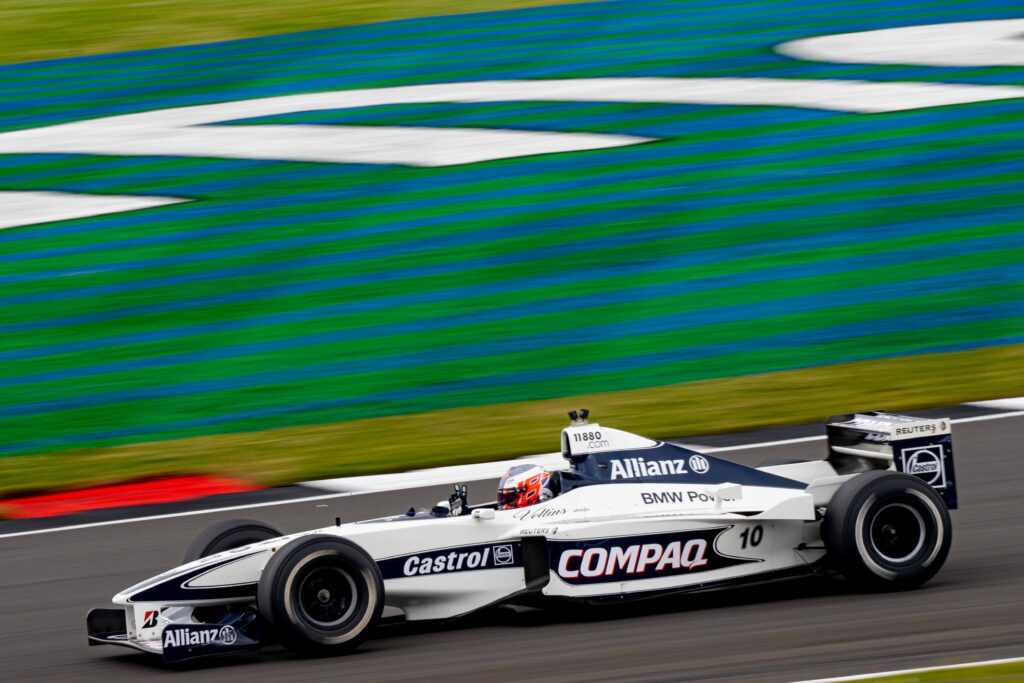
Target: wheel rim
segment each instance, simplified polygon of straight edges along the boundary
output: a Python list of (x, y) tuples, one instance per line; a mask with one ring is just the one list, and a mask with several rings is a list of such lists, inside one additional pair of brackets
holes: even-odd
[(297, 595), (300, 614), (305, 621), (320, 629), (328, 629), (336, 627), (345, 622), (356, 609), (357, 586), (351, 575), (344, 569), (336, 566), (321, 565), (310, 568), (300, 582)]
[(894, 564), (905, 563), (914, 559), (925, 545), (927, 531), (923, 517), (916, 509), (909, 505), (901, 503), (893, 503), (880, 508), (872, 517), (869, 527), (869, 537), (873, 549), (882, 560)]

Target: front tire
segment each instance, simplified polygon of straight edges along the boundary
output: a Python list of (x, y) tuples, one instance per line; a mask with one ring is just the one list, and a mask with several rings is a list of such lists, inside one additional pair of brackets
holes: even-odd
[(948, 554), (952, 536), (950, 516), (944, 502), (932, 488), (915, 476), (887, 471), (873, 471), (856, 476), (843, 484), (829, 503), (821, 530), (826, 549), (836, 568), (848, 579), (860, 587), (872, 590), (900, 590), (920, 586), (932, 578), (942, 566)]
[(277, 529), (259, 521), (243, 519), (229, 519), (214, 524), (202, 531), (189, 546), (184, 554), (183, 565), (198, 559), (253, 543), (276, 538), (282, 535)]
[(383, 608), (384, 585), (376, 564), (368, 554), (356, 545), (344, 539), (316, 534), (296, 539), (278, 550), (264, 568), (257, 590), (257, 603), (261, 617), (271, 626), (284, 644), (291, 649), (308, 654), (331, 654), (349, 651), (362, 642), (379, 619)]

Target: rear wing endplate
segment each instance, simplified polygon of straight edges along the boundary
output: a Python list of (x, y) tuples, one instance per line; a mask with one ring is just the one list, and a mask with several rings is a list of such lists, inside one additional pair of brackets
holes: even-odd
[(877, 411), (856, 414), (831, 416), (826, 424), (830, 462), (843, 463), (854, 459), (864, 463), (866, 469), (874, 468), (881, 469), (893, 466), (898, 471), (917, 476), (939, 493), (949, 509), (957, 509), (957, 499), (952, 445), (951, 422), (948, 418), (926, 419)]

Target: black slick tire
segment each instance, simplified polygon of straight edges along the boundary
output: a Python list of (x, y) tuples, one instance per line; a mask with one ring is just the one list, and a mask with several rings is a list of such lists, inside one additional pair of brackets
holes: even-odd
[(383, 609), (384, 587), (380, 573), (374, 560), (357, 545), (345, 539), (317, 534), (295, 539), (276, 551), (263, 570), (258, 586), (257, 603), (260, 615), (287, 648), (306, 654), (321, 655), (347, 652), (360, 644), (379, 620)]
[(282, 535), (279, 531), (272, 527), (259, 521), (243, 519), (229, 519), (214, 524), (202, 531), (188, 547), (184, 555), (183, 563), (189, 563), (198, 559), (253, 543), (278, 537)]
[(931, 579), (945, 563), (951, 543), (952, 531), (949, 513), (941, 497), (929, 486), (917, 477), (889, 471), (873, 471), (858, 475), (844, 483), (830, 501), (820, 529), (832, 566), (859, 588), (870, 590), (899, 590), (917, 587)]

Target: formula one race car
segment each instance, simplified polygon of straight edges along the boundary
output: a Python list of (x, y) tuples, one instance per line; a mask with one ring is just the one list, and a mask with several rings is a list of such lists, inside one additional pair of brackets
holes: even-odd
[(949, 509), (956, 506), (950, 423), (877, 412), (832, 417), (827, 425), (829, 454), (826, 460), (750, 468), (672, 444), (589, 423), (572, 411), (573, 423), (560, 434), (567, 468), (549, 474), (558, 481), (556, 496), (529, 500), (524, 485), (500, 503), (467, 506), (464, 486), (445, 504), (392, 517), (338, 525), (285, 536), (262, 523), (242, 520), (224, 521), (204, 531), (185, 552), (185, 564), (124, 590), (112, 599), (119, 608), (92, 610), (86, 619), (90, 644), (115, 644), (162, 656), (169, 663), (203, 656), (253, 650), (273, 641), (306, 653), (342, 652), (355, 647), (381, 618), (385, 606), (409, 620), (448, 619), (498, 603), (562, 599), (591, 602), (655, 596), (829, 570), (869, 589), (901, 589), (923, 585), (943, 566), (952, 540)]

